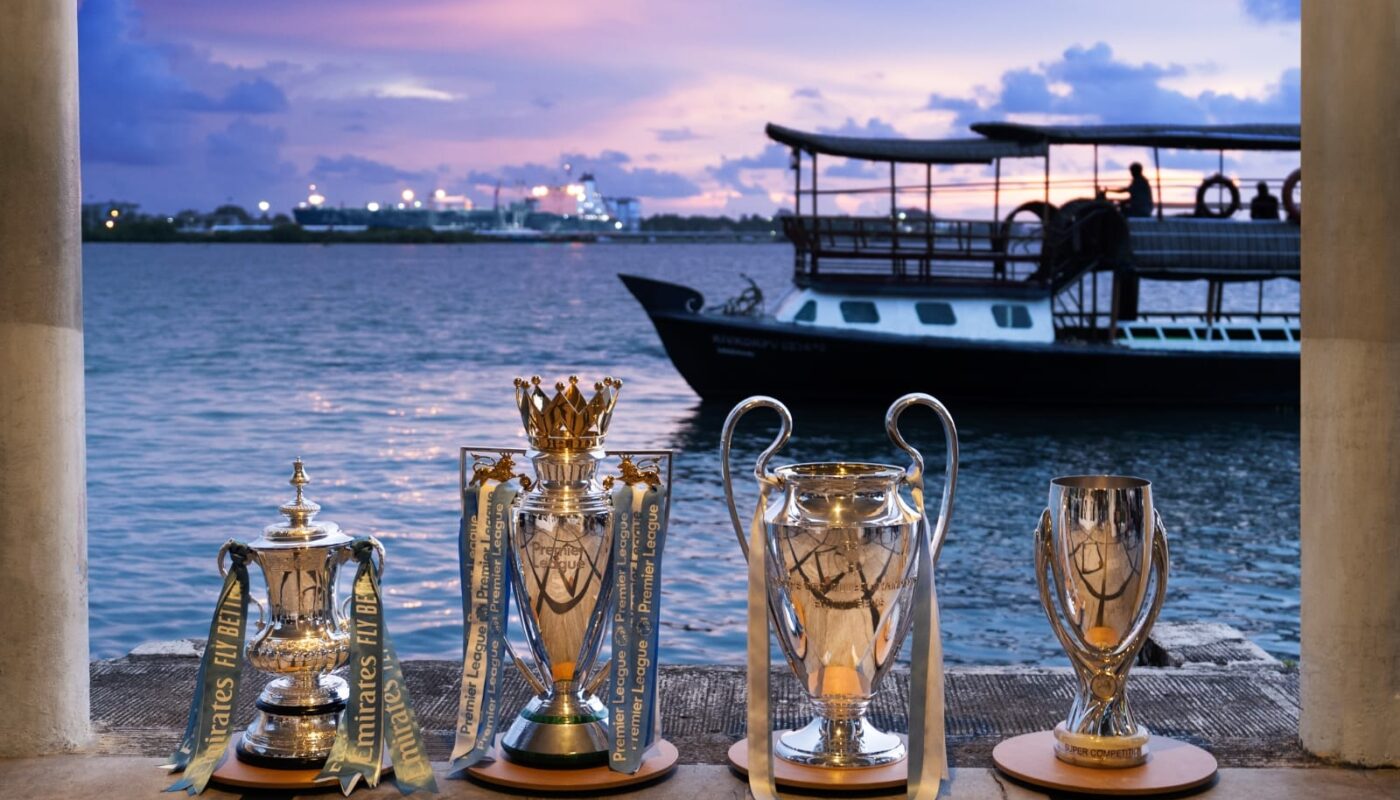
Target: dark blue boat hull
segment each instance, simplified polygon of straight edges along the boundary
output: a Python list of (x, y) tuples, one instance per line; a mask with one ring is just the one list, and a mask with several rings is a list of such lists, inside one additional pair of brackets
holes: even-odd
[(706, 401), (732, 401), (757, 393), (810, 402), (886, 399), (907, 391), (933, 391), (942, 399), (989, 403), (1093, 405), (1293, 406), (1299, 404), (1300, 362), (1296, 354), (1193, 353), (1135, 350), (1107, 345), (1069, 343), (1021, 344), (839, 331), (748, 317), (730, 317), (699, 313), (702, 296), (687, 287), (623, 274), (622, 280), (645, 308), (673, 364), (694, 391)]

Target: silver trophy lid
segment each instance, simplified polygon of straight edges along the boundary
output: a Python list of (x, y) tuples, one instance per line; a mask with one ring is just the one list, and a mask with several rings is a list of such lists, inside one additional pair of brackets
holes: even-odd
[(297, 490), (293, 501), (281, 505), (278, 510), (287, 517), (287, 521), (265, 527), (261, 544), (265, 546), (294, 546), (314, 542), (328, 544), (336, 543), (348, 539), (334, 522), (318, 522), (313, 519), (321, 508), (319, 504), (304, 497), (304, 488), (310, 481), (306, 473), (301, 458), (296, 458), (293, 463), (293, 474), (289, 482)]

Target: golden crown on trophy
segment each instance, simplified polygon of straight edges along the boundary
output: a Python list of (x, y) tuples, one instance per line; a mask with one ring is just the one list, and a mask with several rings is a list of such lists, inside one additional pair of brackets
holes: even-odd
[(566, 382), (555, 383), (556, 393), (552, 398), (540, 388), (541, 378), (535, 375), (531, 379), (515, 378), (516, 396), (526, 433), (532, 448), (541, 451), (588, 449), (602, 445), (623, 381), (608, 377), (594, 384), (595, 394), (588, 400), (579, 388), (578, 376), (569, 376)]

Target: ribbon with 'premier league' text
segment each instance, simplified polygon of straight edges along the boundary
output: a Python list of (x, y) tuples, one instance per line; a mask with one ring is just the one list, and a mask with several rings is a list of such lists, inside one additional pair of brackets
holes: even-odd
[(191, 795), (201, 794), (225, 754), (232, 732), (232, 716), (239, 694), (241, 665), (244, 653), (247, 618), (249, 580), (247, 564), (252, 554), (247, 545), (231, 540), (224, 546), (232, 558), (214, 614), (199, 670), (186, 728), (168, 767), (174, 772), (181, 772), (183, 777), (164, 791), (185, 791)]
[(464, 518), (461, 523), (459, 541), (464, 619), (464, 659), (454, 746), (449, 769), (455, 774), (487, 758), (494, 741), (500, 710), (500, 696), (505, 670), (506, 630), (510, 592), (509, 583), (508, 534), (511, 510), (517, 491), (503, 483), (488, 479), (479, 486), (469, 486), (463, 493)]
[(656, 709), (661, 559), (665, 544), (668, 510), (665, 486), (622, 484), (612, 493), (615, 597), (613, 627), (613, 663), (607, 702), (612, 729), (609, 760), (611, 770), (631, 774), (641, 768), (644, 754), (658, 735)]
[(409, 706), (407, 691), (384, 622), (381, 592), (373, 558), (377, 545), (372, 539), (364, 538), (351, 542), (351, 553), (359, 564), (353, 586), (350, 620), (349, 683), (350, 690), (347, 708), (341, 717), (332, 749), (318, 779), (336, 779), (347, 796), (362, 778), (371, 788), (379, 783), (386, 737), (397, 787), (404, 795), (420, 790), (437, 791), (418, 724)]

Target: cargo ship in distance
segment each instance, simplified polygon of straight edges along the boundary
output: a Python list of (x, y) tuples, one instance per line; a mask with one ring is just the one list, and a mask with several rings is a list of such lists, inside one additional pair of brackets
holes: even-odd
[[(976, 138), (937, 140), (877, 139), (809, 133), (769, 124), (768, 137), (791, 148), (797, 203), (782, 225), (794, 251), (793, 287), (768, 313), (757, 285), (728, 302), (709, 305), (700, 293), (686, 286), (630, 275), (619, 276), (646, 311), (676, 369), (704, 400), (726, 401), (757, 393), (836, 400), (888, 397), (903, 391), (934, 390), (942, 399), (1035, 404), (1296, 405), (1299, 397), (1300, 310), (1265, 310), (1265, 282), (1300, 278), (1300, 170), (1273, 182), (1280, 195), (1262, 191), (1242, 216), (1238, 183), (1223, 174), (1225, 151), (1300, 151), (1299, 125), (1038, 125), (998, 122), (972, 125)], [(874, 217), (820, 214), (822, 197), (871, 189), (818, 189), (818, 156), (888, 164), (890, 214)], [(934, 184), (932, 166), (981, 163), (995, 170), (994, 181), (963, 187), (994, 191), (991, 219), (951, 219), (932, 215), (932, 195), (960, 187)], [(1137, 193), (1123, 204), (1109, 201), (1097, 180), (1099, 147), (1147, 148), (1154, 155), (1155, 185), (1139, 169)], [(1218, 151), (1222, 170), (1195, 186), (1195, 202), (1164, 203), (1160, 151)], [(1143, 281), (1203, 281), (1204, 304), (1192, 309), (1146, 310)], [(1061, 146), (1092, 146), (1095, 165), (1093, 186), (1050, 180), (1050, 151)], [(1001, 216), (1001, 197), (1007, 189), (1026, 197), (1026, 181), (1002, 181), (1003, 160), (1044, 159), (1044, 181), (1035, 181), (1036, 196)], [(1225, 310), (1224, 287), (1241, 283), (1258, 283), (1255, 308)], [(922, 184), (900, 186), (897, 165), (923, 165)], [(1087, 189), (1086, 196), (1057, 205), (1050, 203), (1051, 187)], [(923, 209), (900, 204), (910, 192), (921, 194)]]

